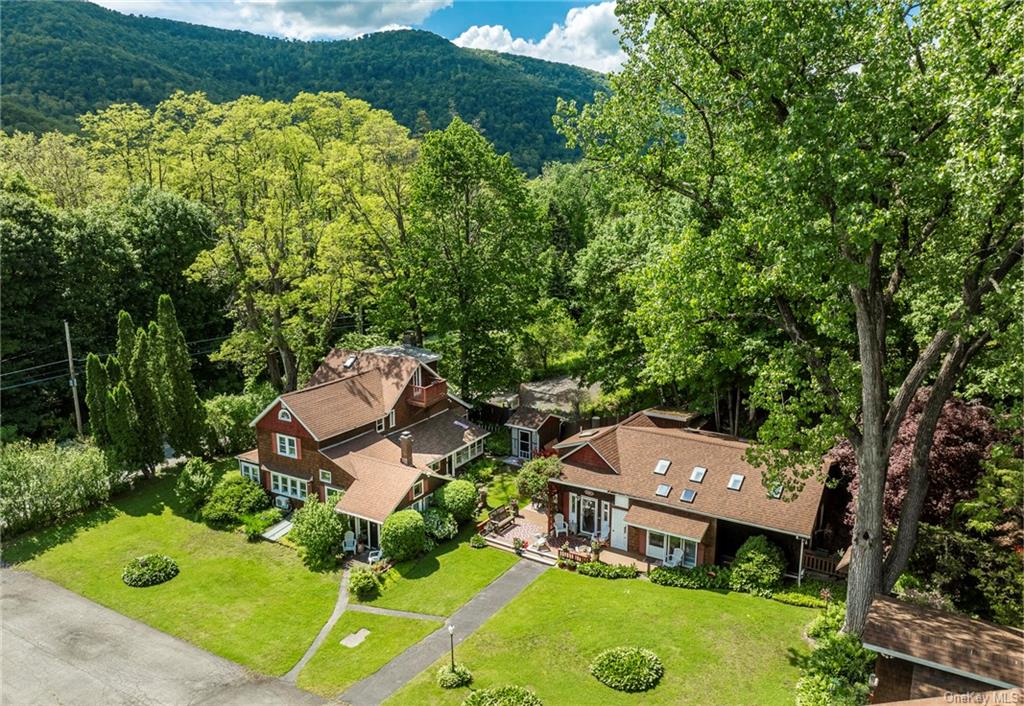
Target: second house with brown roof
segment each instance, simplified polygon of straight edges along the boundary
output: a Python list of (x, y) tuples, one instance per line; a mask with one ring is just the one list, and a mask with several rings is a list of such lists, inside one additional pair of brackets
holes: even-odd
[(482, 454), (486, 431), (468, 420), (466, 404), (449, 393), (446, 382), (436, 371), (437, 354), (410, 345), (358, 351), (335, 349), (326, 358), (305, 388), (279, 396), (251, 423), (256, 427), (257, 447), (238, 456), (240, 474), (261, 484), (273, 496), (275, 505), (284, 509), (300, 506), (311, 495), (325, 502), (331, 493), (341, 494), (336, 510), (351, 519), (351, 526), (367, 547), (378, 548), (380, 526), (390, 513), (409, 507), (425, 509), (434, 490), (455, 476), (464, 465)]

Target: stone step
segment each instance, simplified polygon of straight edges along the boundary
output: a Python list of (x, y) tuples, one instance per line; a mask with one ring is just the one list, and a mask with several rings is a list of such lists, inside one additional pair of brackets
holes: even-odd
[[(550, 566), (556, 565), (556, 559), (553, 555), (530, 548), (524, 548), (521, 555), (525, 558), (543, 564)], [(509, 552), (515, 553), (515, 549), (511, 543), (491, 537), (485, 537), (485, 540), (489, 546)]]

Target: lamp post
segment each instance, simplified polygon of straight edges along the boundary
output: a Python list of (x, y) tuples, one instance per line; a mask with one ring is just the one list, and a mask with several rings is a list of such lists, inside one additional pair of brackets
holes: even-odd
[(448, 624), (447, 628), (449, 633), (450, 638), (451, 650), (451, 667), (453, 674), (455, 670), (454, 651), (454, 633), (455, 629), (452, 624)]

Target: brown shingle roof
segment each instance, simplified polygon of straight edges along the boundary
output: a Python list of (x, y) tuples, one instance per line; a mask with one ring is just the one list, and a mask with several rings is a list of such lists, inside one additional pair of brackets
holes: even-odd
[[(810, 478), (797, 498), (789, 502), (770, 498), (762, 483), (762, 469), (751, 466), (745, 459), (746, 443), (679, 429), (627, 426), (619, 425), (583, 441), (593, 448), (612, 465), (616, 472), (597, 470), (573, 463), (573, 457), (577, 450), (571, 451), (562, 458), (563, 465), (562, 482), (608, 492), (624, 494), (636, 499), (771, 530), (809, 537), (814, 529), (823, 486), (817, 478)], [(731, 490), (726, 486), (734, 472), (745, 476), (740, 490)], [(695, 466), (707, 468), (702, 483), (695, 483), (689, 479)], [(653, 471), (661, 458), (672, 462), (665, 475), (656, 475)], [(692, 503), (682, 503), (680, 496), (686, 487), (697, 492)], [(668, 496), (660, 499), (654, 492), (660, 484), (672, 486)]]
[(255, 464), (259, 464), (258, 448), (255, 448), (236, 455), (235, 458), (239, 460)]
[[(380, 397), (385, 412), (393, 407), (411, 380), (416, 369), (420, 367), (420, 363), (414, 356), (365, 351), (356, 351), (338, 348), (331, 351), (311, 377), (306, 388), (371, 371), (378, 373), (380, 381)], [(352, 365), (347, 368), (343, 366), (349, 358), (354, 358)]]
[(336, 505), (336, 509), (343, 513), (357, 516), (380, 523), (391, 513), (406, 496), (412, 486), (421, 475), (420, 469), (353, 454), (346, 459), (345, 469), (357, 478), (349, 487)]
[(369, 423), (383, 416), (390, 407), (386, 407), (382, 392), (382, 379), (378, 370), (368, 369), (340, 379), (284, 394), (281, 399), (303, 424), (317, 439), (322, 440)]
[(676, 514), (669, 510), (638, 503), (632, 503), (624, 519), (626, 524), (647, 529), (652, 529), (700, 542), (709, 528), (709, 522), (699, 519)]
[(871, 605), (862, 639), (867, 648), (893, 656), (919, 661), (960, 673), (1003, 688), (1024, 687), (1024, 632), (1011, 628), (928, 607), (908, 603), (878, 594)]
[(504, 426), (511, 426), (520, 427), (533, 430), (538, 430), (549, 417), (557, 415), (530, 407), (520, 406), (510, 417)]

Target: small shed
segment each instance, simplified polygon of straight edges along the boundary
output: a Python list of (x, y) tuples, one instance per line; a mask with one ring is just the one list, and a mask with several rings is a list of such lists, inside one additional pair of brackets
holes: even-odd
[(509, 427), (511, 433), (512, 455), (520, 459), (527, 459), (558, 440), (563, 419), (554, 413), (540, 410), (530, 407), (522, 406), (515, 411), (504, 425)]

